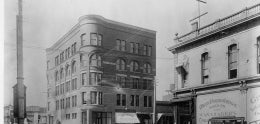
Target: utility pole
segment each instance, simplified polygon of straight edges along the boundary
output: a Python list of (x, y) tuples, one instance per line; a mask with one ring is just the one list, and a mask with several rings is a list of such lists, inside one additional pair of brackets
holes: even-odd
[(14, 117), (16, 122), (14, 123), (23, 124), (24, 124), (24, 118), (26, 118), (26, 87), (23, 82), (24, 78), (23, 77), (23, 25), (22, 20), (23, 22), (22, 9), (22, 0), (18, 0), (18, 14), (16, 17), (17, 29), (16, 27), (17, 33), (17, 83), (14, 87), (13, 85), (13, 92), (14, 98), (13, 96), (14, 108)]
[(154, 92), (153, 96), (154, 94), (153, 105), (153, 124), (156, 124), (156, 120), (157, 122), (156, 117), (156, 81), (155, 80), (153, 81), (154, 85)]

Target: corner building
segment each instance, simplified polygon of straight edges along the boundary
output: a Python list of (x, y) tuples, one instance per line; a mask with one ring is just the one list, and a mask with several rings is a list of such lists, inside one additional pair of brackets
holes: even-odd
[(208, 25), (198, 28), (196, 24), (192, 26), (194, 30), (184, 35), (175, 37), (176, 44), (168, 49), (174, 54), (174, 83), (175, 87), (171, 90), (173, 94), (173, 98), (171, 100), (174, 109), (175, 123), (180, 124), (229, 124), (233, 123), (238, 124), (260, 124), (260, 63), (260, 3), (242, 10), (241, 11), (218, 20)]
[(97, 15), (88, 15), (80, 18), (78, 23), (67, 33), (63, 36), (53, 45), (47, 49), (47, 68), (48, 90), (48, 124), (67, 124), (71, 123), (76, 124), (104, 124), (127, 123), (135, 123), (152, 124), (153, 90), (153, 82), (156, 72), (155, 68), (156, 64), (156, 47), (155, 43), (156, 39), (156, 32), (151, 30), (138, 27), (109, 20)]

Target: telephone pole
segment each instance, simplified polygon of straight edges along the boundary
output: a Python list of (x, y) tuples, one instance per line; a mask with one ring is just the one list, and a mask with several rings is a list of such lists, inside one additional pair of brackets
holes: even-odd
[(153, 82), (154, 84), (154, 92), (153, 96), (154, 94), (153, 105), (153, 124), (156, 124), (157, 123), (156, 116), (156, 82), (155, 78)]
[(22, 9), (22, 0), (18, 0), (18, 14), (16, 17), (17, 29), (16, 27), (17, 33), (17, 85), (16, 83), (14, 87), (13, 85), (13, 92), (14, 98), (13, 96), (14, 108), (14, 118), (15, 123), (22, 124), (24, 124), (24, 118), (26, 118), (26, 87), (23, 82), (24, 81), (23, 74), (23, 25), (22, 20), (23, 22)]

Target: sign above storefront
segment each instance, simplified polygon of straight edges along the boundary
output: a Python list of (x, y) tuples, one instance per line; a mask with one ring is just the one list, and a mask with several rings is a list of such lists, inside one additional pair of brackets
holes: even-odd
[(136, 113), (120, 113), (116, 112), (115, 115), (116, 123), (140, 123), (139, 119), (138, 118)]

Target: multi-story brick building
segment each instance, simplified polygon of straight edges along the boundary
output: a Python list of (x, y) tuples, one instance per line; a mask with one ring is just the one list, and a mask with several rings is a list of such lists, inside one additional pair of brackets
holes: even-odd
[(260, 72), (260, 57), (260, 4), (247, 8), (239, 12), (200, 28), (196, 28), (197, 26), (189, 33), (181, 36), (177, 36), (175, 40), (176, 44), (168, 49), (174, 54), (174, 79), (175, 89), (172, 89), (173, 95), (172, 102), (174, 105), (175, 119), (175, 123), (179, 124), (188, 123), (206, 124), (210, 121), (212, 124), (219, 123), (234, 123), (239, 124), (245, 122), (249, 124), (255, 124), (260, 122)]
[(117, 22), (109, 20), (97, 15), (88, 15), (80, 18), (78, 23), (66, 34), (47, 50), (47, 67), (48, 89), (48, 122), (51, 124), (58, 123), (93, 124), (130, 123), (129, 122), (151, 123), (152, 104), (153, 98), (153, 82), (156, 72), (155, 68), (156, 64), (156, 47), (155, 43), (156, 39), (156, 32), (151, 30)]

